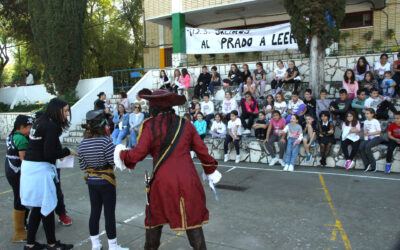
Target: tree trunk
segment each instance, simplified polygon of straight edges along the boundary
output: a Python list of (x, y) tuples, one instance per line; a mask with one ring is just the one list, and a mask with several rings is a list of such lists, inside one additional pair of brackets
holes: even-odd
[(319, 96), (321, 88), (325, 86), (324, 82), (325, 74), (324, 68), (325, 56), (325, 51), (321, 48), (321, 44), (320, 39), (318, 36), (313, 36), (311, 40), (310, 53), (310, 88), (312, 89), (313, 95), (316, 99)]

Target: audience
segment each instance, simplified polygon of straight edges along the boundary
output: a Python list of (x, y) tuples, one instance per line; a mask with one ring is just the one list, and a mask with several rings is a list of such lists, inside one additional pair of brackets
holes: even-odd
[(224, 84), (224, 86), (235, 86), (233, 85), (239, 86), (241, 82), (242, 84), (243, 79), (242, 74), (238, 68), (236, 64), (232, 64), (231, 67), (231, 69), (228, 74), (228, 78), (223, 80)]
[(203, 66), (202, 69), (202, 73), (200, 73), (199, 77), (198, 75), (197, 84), (194, 89), (194, 94), (197, 96), (203, 96), (206, 92), (209, 85), (211, 81), (211, 74), (209, 73), (208, 72), (207, 66)]
[(297, 115), (297, 119), (300, 124), (302, 124), (304, 121), (304, 115), (307, 111), (306, 105), (304, 103), (300, 98), (299, 100), (299, 96), (298, 92), (293, 92), (291, 101), (289, 101), (288, 108), (288, 114), (286, 118), (286, 122), (289, 123), (290, 123), (292, 114), (293, 115)]
[(322, 89), (320, 92), (320, 98), (322, 99), (318, 99), (316, 102), (316, 113), (317, 117), (321, 117), (320, 116), (323, 111), (330, 111), (330, 108), (331, 100), (327, 99), (327, 97), (328, 93), (326, 89)]
[(297, 92), (298, 90), (299, 85), (301, 81), (301, 79), (299, 71), (293, 60), (292, 59), (289, 63), (289, 67), (286, 71), (284, 79), (283, 78), (283, 83), (293, 83), (294, 85), (294, 92)]
[(257, 141), (263, 141), (266, 139), (267, 123), (265, 113), (261, 111), (261, 112), (258, 113), (258, 118), (253, 126), (253, 128), (255, 132), (255, 137)]
[(160, 89), (171, 91), (172, 90), (170, 81), (166, 74), (165, 70), (161, 70), (160, 73), (159, 82), (159, 86), (161, 86)]
[[(286, 124), (286, 120), (285, 119), (281, 117), (281, 115), (279, 111), (275, 110), (274, 112), (273, 110), (273, 117), (270, 121), (268, 127), (266, 138), (264, 141), (266, 149), (272, 158), (271, 162), (268, 164), (271, 166), (275, 165), (278, 161), (280, 163), (282, 167), (286, 165), (285, 164), (283, 158), (285, 152), (286, 142), (285, 137), (285, 133), (283, 133), (283, 129), (284, 129)], [(279, 150), (279, 158), (276, 157), (276, 153), (274, 145), (275, 142), (278, 142)]]
[(141, 107), (139, 104), (135, 104), (134, 108), (134, 112), (132, 112), (129, 116), (129, 129), (130, 133), (129, 142), (129, 148), (132, 148), (136, 146), (137, 144), (137, 137), (139, 133), (140, 127), (144, 119), (144, 114), (140, 111), (142, 111)]
[(386, 71), (384, 75), (384, 79), (382, 81), (380, 85), (380, 87), (382, 90), (382, 94), (383, 96), (393, 98), (395, 94), (395, 88), (397, 84), (396, 83), (392, 78), (392, 74), (390, 71)]
[[(243, 81), (246, 81), (249, 76), (252, 76), (251, 71), (250, 73), (249, 66), (247, 64), (243, 64), (243, 68), (242, 77)], [(244, 92), (243, 90), (243, 86), (245, 83), (246, 82), (241, 82), (243, 83), (240, 83), (239, 87), (238, 91), (239, 89), (239, 95), (242, 96)]]
[[(190, 75), (187, 70), (186, 68), (183, 68), (181, 72), (182, 72), (182, 74), (179, 81), (180, 85), (178, 88), (178, 90), (181, 89), (186, 89), (190, 87), (190, 83), (191, 79)], [(182, 94), (181, 92), (180, 94)]]
[(194, 123), (194, 125), (202, 140), (204, 140), (205, 136), (206, 136), (207, 124), (205, 120), (204, 119), (203, 121), (204, 117), (201, 111), (197, 115), (197, 119)]
[(304, 104), (305, 104), (307, 109), (306, 114), (310, 114), (315, 120), (317, 118), (316, 113), (316, 101), (312, 96), (312, 90), (310, 89), (306, 89), (304, 99)]
[(364, 80), (366, 72), (369, 72), (370, 70), (370, 66), (367, 61), (365, 57), (363, 56), (359, 58), (356, 65), (354, 69), (355, 79), (355, 80), (359, 82), (363, 80)]
[(209, 126), (211, 121), (214, 117), (214, 104), (209, 99), (209, 94), (205, 93), (203, 97), (203, 102), (201, 102), (201, 111), (205, 118), (205, 120), (207, 124), (207, 126)]
[[(242, 134), (247, 135), (251, 134), (251, 129), (254, 122), (258, 114), (258, 107), (257, 102), (250, 92), (245, 92), (245, 97), (241, 99), (241, 104), (242, 114), (240, 118), (244, 128), (245, 130)], [(248, 119), (248, 122), (246, 122), (246, 119)]]
[(244, 85), (243, 86), (243, 92), (245, 93), (250, 92), (253, 97), (256, 98), (256, 89), (257, 87), (253, 80), (254, 79), (250, 76), (248, 76)]
[(121, 144), (122, 140), (129, 134), (129, 113), (127, 113), (125, 108), (124, 105), (120, 104), (118, 106), (118, 113), (114, 114), (113, 123), (116, 125), (112, 134), (113, 142), (114, 146), (115, 145)]
[(275, 68), (273, 75), (273, 79), (271, 83), (271, 86), (273, 95), (275, 95), (281, 91), (281, 86), (282, 88), (283, 81), (286, 75), (286, 69), (284, 66), (282, 61), (278, 59), (277, 64), (277, 68)]
[(385, 169), (385, 173), (389, 174), (391, 170), (391, 166), (393, 158), (393, 153), (396, 148), (396, 147), (400, 147), (400, 112), (396, 112), (394, 115), (394, 122), (390, 124), (388, 128), (387, 127), (388, 137), (388, 147), (387, 151), (386, 160), (387, 163)]
[(232, 92), (230, 91), (226, 91), (225, 94), (225, 98), (222, 103), (222, 116), (224, 121), (228, 122), (230, 119), (230, 115), (233, 110), (239, 111), (239, 108), (236, 100), (232, 99)]
[(310, 148), (311, 146), (315, 146), (316, 134), (317, 129), (315, 124), (314, 121), (314, 116), (310, 114), (307, 114), (305, 115), (306, 119), (306, 123), (305, 128), (303, 132), (304, 136), (303, 140), (303, 144), (306, 152), (306, 161), (307, 163), (311, 161), (312, 156), (310, 152)]
[(320, 163), (323, 167), (327, 165), (326, 160), (329, 155), (330, 152), (332, 147), (335, 143), (334, 132), (334, 125), (332, 121), (329, 121), (330, 115), (329, 111), (324, 110), (320, 114), (320, 118), (321, 118), (318, 125), (318, 130), (319, 136), (318, 140), (320, 147), (320, 152), (321, 158)]
[(343, 88), (346, 89), (346, 90), (348, 94), (348, 98), (352, 100), (355, 98), (357, 91), (359, 88), (358, 83), (355, 79), (355, 77), (354, 73), (351, 69), (347, 69), (344, 75), (343, 80)]
[(301, 140), (302, 142), (303, 137), (302, 128), (299, 124), (299, 117), (297, 114), (293, 114), (290, 119), (290, 123), (286, 125), (283, 131), (284, 134), (287, 135), (286, 157), (285, 166), (283, 170), (283, 171), (287, 171), (291, 172), (294, 171), (294, 166), (296, 162), (298, 156)]
[(234, 111), (232, 111), (230, 116), (230, 120), (228, 123), (228, 132), (225, 138), (224, 145), (224, 162), (226, 162), (229, 160), (228, 149), (229, 143), (233, 142), (236, 152), (236, 158), (235, 163), (239, 163), (240, 161), (240, 148), (239, 143), (241, 139), (242, 129), (242, 125), (241, 121), (238, 117), (238, 113), (235, 109)]
[(126, 92), (120, 92), (119, 97), (120, 98), (116, 101), (117, 105), (123, 105), (126, 112), (129, 113), (131, 112), (131, 106), (129, 100), (128, 100)]
[(361, 89), (360, 88), (357, 92), (357, 98), (354, 99), (351, 106), (357, 115), (358, 119), (362, 121), (364, 120), (364, 110), (365, 106), (366, 96), (365, 90)]
[(396, 94), (400, 97), (400, 65), (400, 51), (397, 55), (397, 59), (393, 64), (393, 73), (394, 71), (393, 80), (397, 83), (396, 88)]
[(189, 112), (190, 116), (193, 116), (195, 114), (196, 110), (195, 111), (196, 107), (196, 103), (197, 104), (199, 103), (199, 99), (198, 96), (194, 95), (192, 98), (192, 100), (189, 105)]
[(377, 80), (375, 79), (373, 74), (371, 74), (373, 73), (369, 71), (365, 73), (365, 75), (364, 79), (361, 83), (359, 87), (359, 89), (364, 89), (366, 93), (367, 94), (369, 95), (371, 89), (374, 88), (379, 89), (379, 85)]
[(391, 70), (391, 66), (389, 62), (388, 61), (388, 55), (385, 53), (380, 56), (380, 61), (375, 63), (374, 70), (375, 77), (376, 79), (379, 83), (383, 80), (384, 77), (384, 73)]
[[(257, 89), (259, 85), (260, 87), (260, 98), (263, 99), (264, 97), (265, 88), (266, 84), (266, 77), (267, 73), (266, 72), (263, 68), (263, 64), (261, 62), (257, 62), (256, 64), (256, 68), (253, 73), (253, 79)], [(246, 92), (245, 90), (244, 92)]]
[(280, 112), (280, 113), (282, 117), (286, 117), (287, 105), (284, 98), (282, 93), (277, 93), (275, 97), (273, 110)]
[(225, 138), (226, 134), (226, 126), (222, 120), (222, 118), (221, 114), (217, 113), (216, 115), (215, 113), (215, 119), (213, 123), (209, 132), (212, 136), (212, 138)]
[[(346, 120), (342, 125), (342, 134), (341, 139), (342, 137), (341, 148), (343, 153), (346, 160), (344, 168), (349, 169), (354, 168), (355, 166), (354, 158), (358, 151), (360, 144), (360, 136), (359, 134), (361, 130), (360, 123), (358, 122), (356, 114), (352, 111), (348, 111), (346, 115), (347, 115)], [(350, 155), (348, 149), (348, 148), (350, 145), (352, 148)]]
[(217, 71), (217, 67), (215, 66), (213, 66), (211, 70), (212, 74), (211, 75), (211, 80), (208, 88), (212, 96), (214, 96), (214, 87), (217, 86), (221, 86), (221, 77), (219, 73)]
[(370, 108), (374, 109), (377, 119), (383, 119), (387, 120), (389, 117), (388, 112), (389, 110), (393, 112), (393, 113), (397, 112), (392, 102), (391, 103), (391, 98), (378, 95), (378, 90), (374, 88), (372, 88), (370, 93), (370, 97), (365, 101), (365, 109)]
[(376, 161), (373, 155), (372, 148), (378, 145), (382, 142), (381, 133), (381, 127), (379, 121), (375, 119), (375, 112), (372, 108), (368, 108), (365, 113), (366, 119), (363, 126), (364, 130), (364, 140), (360, 144), (359, 148), (361, 157), (365, 167), (365, 171), (376, 171)]
[(147, 118), (149, 115), (149, 108), (148, 104), (146, 100), (141, 98), (137, 93), (136, 95), (136, 102), (135, 100), (134, 105), (139, 105), (141, 107), (141, 111), (144, 115), (144, 118)]
[(346, 119), (346, 115), (349, 110), (351, 110), (351, 105), (352, 103), (350, 99), (348, 99), (348, 95), (346, 90), (345, 89), (341, 89), (339, 92), (340, 98), (336, 99), (335, 101), (331, 102), (330, 106), (330, 110), (332, 114), (333, 119), (338, 120), (345, 121)]
[(181, 73), (179, 69), (175, 69), (174, 72), (173, 82), (171, 83), (171, 87), (173, 91), (173, 92), (178, 93), (178, 88), (180, 88), (181, 84), (180, 85)]
[(266, 101), (265, 105), (263, 109), (265, 113), (266, 117), (266, 120), (270, 120), (272, 117), (272, 112), (274, 109), (274, 99), (272, 95), (267, 95), (266, 100)]

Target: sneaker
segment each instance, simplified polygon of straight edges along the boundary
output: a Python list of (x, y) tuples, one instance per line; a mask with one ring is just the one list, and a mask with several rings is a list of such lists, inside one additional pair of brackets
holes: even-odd
[(351, 160), (347, 160), (345, 164), (345, 169), (347, 169), (348, 170), (352, 161)]
[(24, 246), (24, 250), (41, 250), (45, 249), (45, 245), (43, 244), (41, 244), (37, 242), (36, 241), (32, 247)]
[(364, 171), (365, 172), (366, 172), (370, 171), (371, 167), (371, 164), (368, 164)]
[(244, 135), (248, 135), (252, 133), (251, 132), (249, 129), (245, 129), (247, 130), (244, 130), (242, 134)]
[(355, 162), (353, 161), (351, 161), (349, 168), (350, 169), (356, 168), (355, 167)]
[(65, 214), (61, 214), (59, 217), (59, 218), (58, 222), (64, 226), (68, 226), (72, 225), (72, 220), (68, 215), (64, 213)]
[(311, 154), (307, 154), (306, 157), (306, 161), (308, 164), (311, 160)]
[(273, 158), (269, 164), (269, 166), (274, 166), (279, 160), (279, 159), (275, 157), (276, 158)]
[(386, 174), (390, 174), (391, 168), (391, 163), (387, 163), (385, 168), (385, 172)]
[(55, 245), (56, 246), (51, 247), (47, 245), (45, 248), (45, 249), (50, 250), (68, 250), (73, 248), (73, 244), (68, 244), (62, 243), (59, 241), (57, 241)]
[(294, 171), (294, 166), (293, 165), (289, 165), (289, 166), (287, 171), (292, 172)]
[(228, 162), (229, 158), (229, 156), (230, 155), (226, 154), (224, 156), (224, 162)]
[(100, 246), (92, 247), (92, 250), (102, 250), (103, 249), (101, 244)]
[(313, 147), (315, 147), (316, 143), (315, 145), (315, 139), (311, 144), (310, 146)]
[(236, 159), (235, 162), (237, 165), (240, 161), (240, 155), (236, 155)]
[(286, 166), (285, 165), (285, 162), (281, 159), (278, 159), (279, 162), (282, 167)]
[(288, 171), (289, 166), (290, 165), (286, 164), (283, 169), (283, 171)]
[(111, 250), (129, 250), (129, 248), (125, 248), (119, 245), (117, 245), (117, 246), (113, 248), (108, 248)]

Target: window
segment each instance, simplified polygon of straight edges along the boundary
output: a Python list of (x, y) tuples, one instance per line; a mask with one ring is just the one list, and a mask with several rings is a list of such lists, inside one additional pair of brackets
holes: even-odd
[(342, 29), (351, 28), (355, 28), (372, 26), (373, 24), (373, 12), (371, 11), (367, 11), (368, 12), (347, 13), (342, 23), (341, 27)]

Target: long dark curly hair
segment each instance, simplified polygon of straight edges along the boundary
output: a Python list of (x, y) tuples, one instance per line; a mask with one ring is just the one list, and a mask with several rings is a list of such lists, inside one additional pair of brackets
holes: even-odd
[[(167, 146), (168, 147), (173, 138), (174, 134), (172, 133), (174, 126), (176, 116), (175, 114), (175, 110), (171, 107), (150, 106), (149, 111), (151, 117), (152, 117), (151, 129), (153, 136), (153, 141), (155, 146), (159, 141), (160, 145), (160, 152), (164, 150)], [(166, 131), (164, 141), (163, 138), (163, 124), (166, 124)], [(154, 119), (158, 116), (161, 116), (161, 119)], [(158, 131), (160, 133), (157, 133), (157, 129)]]

